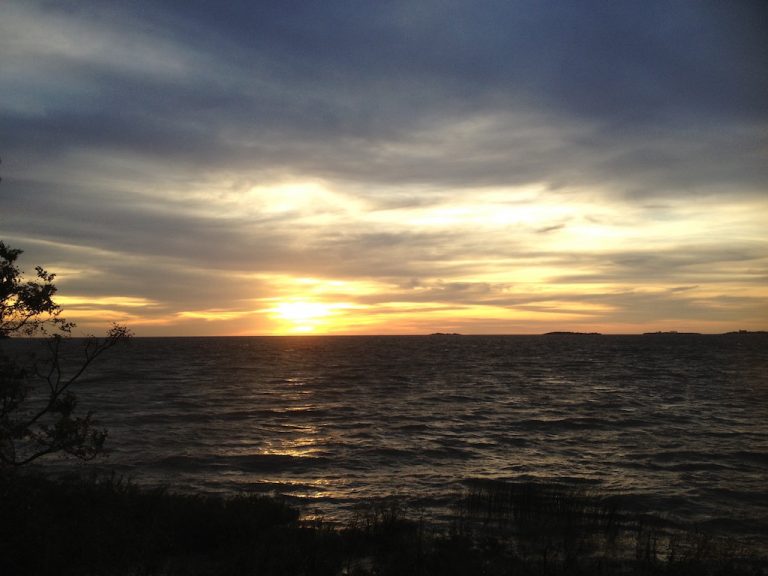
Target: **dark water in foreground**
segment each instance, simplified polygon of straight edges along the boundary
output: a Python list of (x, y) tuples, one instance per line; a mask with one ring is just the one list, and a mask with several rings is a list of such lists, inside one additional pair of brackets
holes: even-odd
[(470, 479), (497, 479), (581, 485), (600, 493), (623, 494), (638, 508), (740, 535), (762, 538), (768, 533), (768, 339), (760, 335), (678, 336), (574, 336), (292, 337), (135, 339), (123, 349), (111, 351), (79, 387), (82, 407), (93, 410), (109, 431), (109, 457), (97, 463), (145, 483), (168, 483), (177, 488), (228, 493), (249, 491), (285, 493), (304, 502), (308, 513), (318, 512), (328, 519), (342, 519), (362, 500), (394, 495), (438, 513)]

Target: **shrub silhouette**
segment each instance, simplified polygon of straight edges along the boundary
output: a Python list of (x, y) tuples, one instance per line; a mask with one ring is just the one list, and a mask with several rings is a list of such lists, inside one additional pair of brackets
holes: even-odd
[[(83, 340), (80, 360), (65, 370), (64, 353), (65, 342), (74, 325), (61, 317), (61, 308), (53, 300), (57, 290), (53, 282), (55, 276), (38, 265), (35, 280), (25, 280), (16, 260), (23, 252), (0, 241), (0, 468), (22, 466), (49, 454), (64, 453), (83, 459), (91, 459), (101, 451), (107, 432), (97, 428), (90, 412), (83, 415), (77, 413), (77, 398), (72, 388), (96, 358), (119, 342), (128, 338), (131, 332), (123, 326), (114, 325), (103, 340), (92, 337)], [(35, 346), (14, 347), (14, 354), (10, 353), (7, 341), (14, 336), (39, 337), (42, 341), (30, 340)], [(37, 347), (42, 348), (42, 354), (38, 354)]]

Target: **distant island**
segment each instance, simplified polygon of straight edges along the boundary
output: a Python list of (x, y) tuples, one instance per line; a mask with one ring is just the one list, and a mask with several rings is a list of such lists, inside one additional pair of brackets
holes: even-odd
[(598, 332), (584, 332), (562, 331), (554, 331), (552, 332), (548, 332), (543, 334), (545, 336), (573, 335), (586, 336), (601, 336), (602, 334)]
[(430, 334), (430, 336), (461, 336), (461, 334), (457, 333), (449, 333), (438, 332)]
[(740, 330), (736, 331), (732, 331), (724, 333), (724, 335), (747, 335), (762, 334), (760, 335), (768, 334), (768, 331), (763, 330), (753, 331), (743, 330)]
[[(658, 331), (654, 332), (648, 332), (642, 334), (644, 336), (670, 335), (675, 336), (687, 336), (694, 335), (701, 336), (705, 334), (697, 332), (662, 331)], [(755, 331), (743, 330), (736, 331), (732, 331), (719, 334), (720, 335), (763, 335), (768, 334), (768, 331), (762, 330)]]
[(667, 331), (658, 331), (654, 332), (649, 332), (643, 333), (644, 336), (663, 335), (702, 335), (701, 333), (695, 332), (689, 332)]

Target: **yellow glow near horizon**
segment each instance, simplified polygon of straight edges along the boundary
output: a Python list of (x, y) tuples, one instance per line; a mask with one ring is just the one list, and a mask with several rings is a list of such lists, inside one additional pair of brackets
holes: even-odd
[(206, 310), (184, 311), (178, 313), (178, 318), (189, 319), (196, 319), (208, 321), (216, 321), (229, 320), (241, 317), (251, 313), (248, 311), (240, 311), (216, 309)]
[(330, 303), (306, 300), (279, 301), (275, 306), (267, 310), (275, 318), (280, 321), (279, 332), (301, 332), (306, 333), (318, 331), (331, 331), (340, 324), (338, 317), (343, 310), (356, 307), (347, 303)]
[(89, 296), (68, 296), (64, 295), (60, 296), (57, 295), (56, 302), (63, 307), (116, 307), (141, 308), (155, 305), (158, 303), (147, 298), (137, 297), (113, 296), (103, 296), (99, 297)]
[(299, 277), (284, 276), (276, 276), (269, 278), (277, 287), (288, 292), (295, 291), (298, 286), (303, 294), (310, 294), (314, 296), (326, 295), (328, 298), (335, 294), (358, 296), (368, 294), (375, 294), (390, 287), (386, 283), (363, 280), (340, 280), (329, 278)]
[[(724, 206), (706, 198), (693, 203), (666, 199), (664, 203), (643, 205), (602, 202), (599, 191), (552, 191), (539, 187), (472, 190), (472, 194), (425, 190), (440, 196), (429, 202), (354, 200), (354, 190), (319, 181), (299, 181), (239, 190), (228, 198), (228, 215), (235, 201), (247, 216), (250, 209), (278, 232), (291, 225), (295, 242), (287, 252), (322, 245), (330, 235), (332, 245), (359, 242), (366, 255), (358, 258), (351, 246), (338, 253), (353, 255), (347, 266), (337, 267), (335, 247), (329, 259), (318, 250), (318, 259), (306, 266), (242, 267), (234, 271), (220, 270), (222, 282), (237, 288), (210, 308), (202, 298), (171, 293), (167, 298), (146, 297), (122, 288), (105, 294), (56, 296), (67, 316), (87, 331), (99, 331), (106, 322), (129, 323), (141, 335), (164, 334), (421, 334), (435, 332), (487, 333), (538, 333), (559, 329), (609, 332), (637, 332), (661, 330), (719, 331), (764, 328), (766, 287), (759, 281), (766, 264), (760, 216), (768, 206), (764, 200), (743, 206)], [(64, 267), (67, 283), (76, 288), (81, 277), (100, 276), (99, 269)], [(193, 264), (173, 268), (194, 281), (209, 277), (210, 271)], [(640, 267), (652, 265), (657, 254), (660, 274), (645, 278), (633, 276), (634, 258)], [(83, 254), (98, 261), (116, 254), (87, 251)], [(731, 251), (719, 243), (725, 237), (737, 242)], [(647, 303), (658, 299), (659, 318)], [(378, 267), (389, 258), (402, 263)], [(636, 311), (638, 298), (645, 308)], [(646, 324), (637, 319), (648, 315)]]

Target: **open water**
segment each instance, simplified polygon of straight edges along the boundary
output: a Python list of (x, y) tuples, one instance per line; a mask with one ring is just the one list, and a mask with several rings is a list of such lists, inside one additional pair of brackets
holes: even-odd
[(473, 478), (583, 486), (597, 493), (622, 495), (640, 509), (733, 534), (764, 538), (768, 532), (768, 338), (762, 335), (680, 336), (501, 336), (138, 338), (102, 358), (78, 388), (82, 408), (93, 409), (109, 433), (107, 457), (95, 463), (146, 484), (168, 484), (176, 489), (225, 493), (259, 492), (285, 494), (303, 504), (306, 513), (343, 521), (360, 502), (393, 496), (438, 515)]

